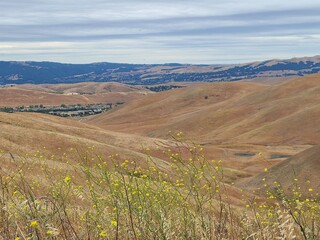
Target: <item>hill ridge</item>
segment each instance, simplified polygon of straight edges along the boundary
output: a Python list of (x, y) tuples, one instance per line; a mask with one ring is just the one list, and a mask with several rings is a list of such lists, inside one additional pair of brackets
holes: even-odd
[(28, 61), (22, 62), (0, 61), (0, 85), (9, 84), (20, 84), (29, 83), (36, 84), (51, 83), (55, 84), (62, 83), (76, 83), (88, 81), (95, 82), (117, 82), (129, 84), (159, 84), (171, 82), (201, 82), (224, 81), (234, 81), (248, 79), (272, 77), (278, 78), (307, 75), (320, 72), (320, 56), (296, 58), (282, 60), (270, 60), (259, 62), (225, 65), (221, 64), (217, 65), (168, 64), (138, 64), (110, 63), (106, 62), (87, 64), (67, 64), (51, 62), (38, 62)]

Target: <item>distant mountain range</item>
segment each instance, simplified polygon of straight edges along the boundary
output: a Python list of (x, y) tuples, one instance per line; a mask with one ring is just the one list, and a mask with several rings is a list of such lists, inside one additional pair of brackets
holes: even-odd
[(75, 64), (69, 64), (49, 62), (28, 62), (0, 61), (0, 85), (11, 84), (23, 84), (27, 83), (38, 84), (42, 84), (47, 83), (52, 84), (63, 83), (94, 82), (117, 82), (129, 84), (142, 84), (147, 85), (168, 83), (169, 82), (193, 82), (202, 81), (206, 82), (221, 81), (233, 81), (256, 78), (272, 78), (296, 76), (302, 76), (320, 72), (320, 55), (314, 57), (296, 58), (285, 60), (271, 60), (244, 64), (224, 65), (201, 65), (179, 64), (174, 63), (168, 64), (131, 64), (109, 63)]

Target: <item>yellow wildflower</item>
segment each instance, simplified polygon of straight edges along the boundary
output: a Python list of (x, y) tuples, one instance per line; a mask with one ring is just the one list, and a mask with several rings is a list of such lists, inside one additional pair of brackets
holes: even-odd
[(107, 237), (107, 234), (105, 230), (104, 230), (100, 232), (99, 236), (102, 237)]
[(33, 221), (30, 223), (30, 227), (33, 228), (38, 228), (39, 226), (39, 225), (37, 221)]
[(71, 180), (72, 179), (68, 176), (67, 175), (64, 179), (65, 184), (66, 183), (69, 183)]

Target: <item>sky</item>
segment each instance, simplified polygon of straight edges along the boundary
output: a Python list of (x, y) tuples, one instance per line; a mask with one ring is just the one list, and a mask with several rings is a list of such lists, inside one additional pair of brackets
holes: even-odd
[(21, 61), (51, 61), (73, 63), (109, 62), (134, 63), (179, 63), (202, 64), (225, 64), (249, 62), (278, 58), (283, 59), (297, 57), (320, 55), (320, 0), (191, 0), (82, 0), (1, 0), (0, 5), (0, 60)]

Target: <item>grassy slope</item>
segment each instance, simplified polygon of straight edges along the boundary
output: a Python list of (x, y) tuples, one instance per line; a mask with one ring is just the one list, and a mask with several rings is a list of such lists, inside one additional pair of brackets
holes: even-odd
[[(132, 103), (109, 114), (100, 115), (89, 122), (107, 128), (113, 126), (118, 130), (148, 134), (156, 133), (158, 129), (162, 129), (162, 135), (167, 133), (170, 130), (185, 130), (176, 128), (174, 124), (180, 124), (180, 128), (187, 128), (192, 124), (192, 131), (197, 131), (201, 127), (198, 123), (202, 115), (202, 111), (208, 112), (207, 109), (214, 105), (218, 106), (228, 102), (235, 101), (248, 92), (254, 91), (262, 86), (256, 84), (242, 83), (206, 83), (193, 85), (183, 89), (177, 89), (160, 93), (151, 97), (147, 97), (138, 101)], [(195, 122), (189, 124), (187, 120), (195, 115), (199, 119)]]
[(201, 84), (183, 89), (179, 89), (144, 98), (127, 105), (121, 109), (95, 117), (90, 122), (106, 129), (113, 129), (119, 131), (128, 132), (157, 137), (167, 137), (168, 130), (177, 131), (184, 131), (190, 133), (192, 137), (205, 143), (210, 142), (223, 143), (244, 143), (284, 145), (289, 144), (320, 144), (319, 126), (316, 121), (320, 116), (320, 75), (311, 75), (306, 77), (295, 79), (279, 85), (270, 86), (260, 85), (242, 82)]
[[(265, 183), (274, 186), (275, 181), (279, 182), (287, 192), (292, 192), (292, 190), (296, 184), (299, 186), (308, 186), (303, 188), (302, 187), (303, 194), (307, 194), (309, 195), (315, 192), (320, 192), (319, 174), (320, 170), (320, 145), (317, 145), (291, 157), (271, 168), (266, 172), (260, 174), (248, 181), (241, 185), (250, 188), (257, 188), (261, 186)], [(309, 187), (313, 189), (313, 192), (308, 192)], [(261, 180), (265, 178), (265, 181)], [(307, 183), (308, 180), (311, 183)]]
[[(112, 154), (121, 154), (121, 159), (128, 158), (134, 159), (143, 162), (147, 156), (143, 152), (143, 148), (155, 148), (156, 139), (153, 139), (126, 134), (112, 132), (78, 122), (74, 120), (51, 116), (42, 114), (22, 113), (10, 114), (0, 113), (0, 137), (1, 141), (0, 145), (0, 149), (11, 152), (15, 154), (22, 155), (26, 153), (33, 153), (39, 150), (45, 154), (52, 154), (56, 155), (61, 154), (73, 148), (82, 153), (86, 152), (86, 148), (94, 146), (96, 153), (106, 157)], [(160, 165), (163, 160), (157, 159)]]

